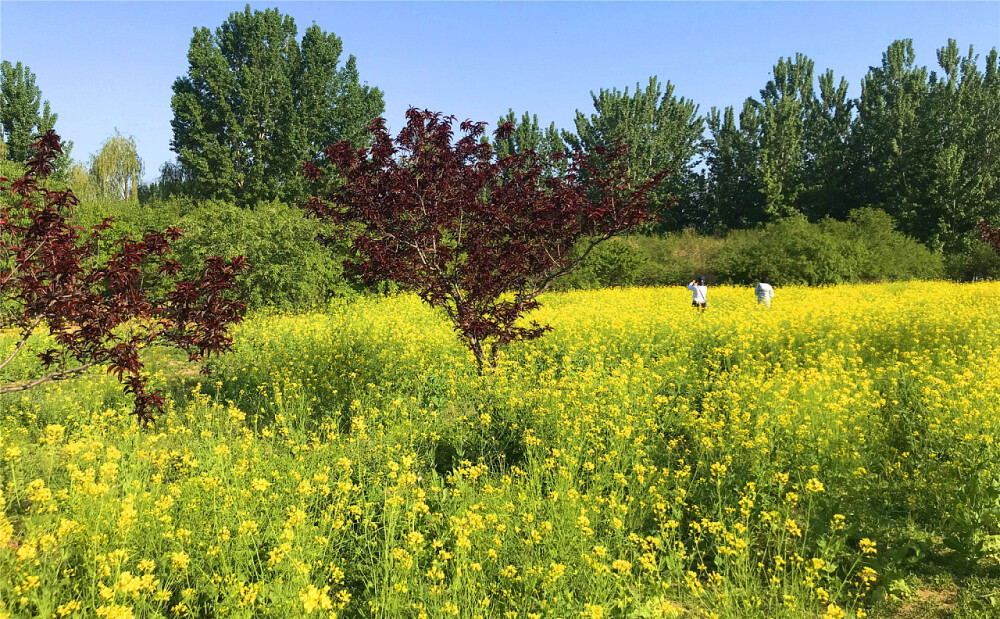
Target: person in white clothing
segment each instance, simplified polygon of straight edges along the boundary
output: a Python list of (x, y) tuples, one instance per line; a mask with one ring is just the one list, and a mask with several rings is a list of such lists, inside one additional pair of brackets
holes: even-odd
[(707, 308), (707, 289), (704, 276), (699, 276), (696, 280), (692, 280), (686, 287), (693, 292), (693, 297), (692, 306), (700, 310)]
[(763, 304), (765, 307), (770, 308), (772, 299), (774, 295), (774, 290), (767, 276), (761, 278), (755, 289), (758, 305)]

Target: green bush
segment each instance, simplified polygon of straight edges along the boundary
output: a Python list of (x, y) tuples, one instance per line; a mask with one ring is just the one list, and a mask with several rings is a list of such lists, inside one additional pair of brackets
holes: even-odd
[[(320, 304), (332, 297), (355, 294), (343, 275), (342, 263), (347, 253), (347, 246), (330, 248), (316, 241), (321, 231), (319, 222), (305, 218), (301, 209), (277, 202), (261, 203), (256, 209), (243, 209), (224, 202), (212, 201), (196, 203), (186, 197), (141, 204), (135, 201), (96, 200), (84, 202), (75, 210), (74, 219), (78, 225), (89, 226), (99, 223), (107, 216), (116, 220), (106, 237), (112, 239), (125, 235), (138, 237), (150, 230), (161, 230), (169, 226), (178, 226), (184, 234), (173, 248), (174, 255), (182, 264), (187, 275), (193, 276), (206, 257), (214, 255), (232, 256), (245, 255), (253, 266), (252, 270), (241, 278), (242, 295), (250, 308), (270, 307), (285, 310)], [(100, 254), (114, 250), (110, 241), (100, 247)], [(154, 288), (156, 275), (153, 269), (149, 274)]]
[(681, 232), (672, 233), (663, 237), (633, 237), (633, 242), (649, 256), (649, 262), (637, 273), (636, 284), (647, 286), (666, 286), (687, 284), (694, 276), (705, 275), (711, 282), (716, 280), (715, 264), (720, 250), (724, 244), (724, 240), (716, 237), (699, 235), (689, 228)]
[(824, 233), (822, 226), (811, 224), (803, 217), (792, 217), (769, 224), (760, 230), (734, 232), (727, 238), (727, 242), (720, 254), (717, 268), (720, 280), (737, 284), (751, 284), (765, 274), (775, 283), (781, 285), (799, 284), (820, 285), (856, 281), (861, 258), (857, 249), (849, 239), (839, 235)]
[(993, 248), (980, 240), (976, 239), (970, 244), (970, 248), (963, 252), (947, 256), (945, 260), (945, 272), (950, 279), (961, 281), (973, 281), (983, 279), (1000, 279), (1000, 254), (996, 253)]
[[(850, 211), (848, 224), (839, 224), (845, 228), (843, 235), (860, 248), (860, 260), (858, 278), (865, 281), (892, 281), (940, 278), (944, 273), (942, 258), (917, 241), (897, 231), (892, 217), (883, 211), (870, 208), (863, 208)], [(825, 224), (830, 227), (832, 220), (826, 220)]]
[(213, 255), (245, 255), (253, 268), (241, 281), (243, 297), (250, 307), (269, 307), (286, 310), (321, 303), (335, 296), (352, 295), (353, 291), (344, 278), (342, 263), (347, 251), (346, 247), (328, 248), (317, 241), (322, 226), (319, 222), (305, 218), (301, 209), (278, 202), (260, 203), (255, 209), (243, 209), (226, 202), (206, 201), (181, 217), (180, 224), (185, 236), (178, 242), (175, 252), (187, 271), (193, 270), (207, 257)]
[[(635, 242), (628, 238), (616, 237), (595, 246), (575, 271), (556, 281), (556, 289), (591, 289), (634, 285), (637, 275), (649, 260), (648, 256), (638, 248)], [(576, 251), (582, 252), (582, 244)]]
[(866, 281), (888, 281), (937, 278), (943, 275), (942, 259), (920, 243), (896, 231), (891, 217), (879, 210), (866, 208), (852, 211), (848, 222), (826, 219), (817, 224), (811, 224), (803, 217), (792, 217), (774, 222), (761, 229), (733, 232), (727, 239), (716, 266), (720, 281), (738, 284), (750, 284), (766, 273), (774, 283), (786, 285), (793, 284), (822, 285)]
[[(942, 258), (918, 242), (896, 231), (892, 217), (880, 210), (865, 208), (852, 211), (847, 222), (828, 219), (814, 225), (801, 216), (783, 219), (758, 229), (733, 231), (725, 238), (699, 235), (690, 229), (661, 237), (637, 236), (616, 238), (596, 248), (581, 264), (578, 270), (559, 283), (560, 288), (595, 288), (624, 285), (661, 286), (682, 285), (698, 275), (704, 275), (712, 283), (752, 284), (765, 274), (778, 284), (824, 285), (865, 281), (890, 281), (940, 278), (944, 273)], [(975, 254), (953, 269), (984, 277), (991, 273), (989, 264), (1000, 264), (993, 255)]]

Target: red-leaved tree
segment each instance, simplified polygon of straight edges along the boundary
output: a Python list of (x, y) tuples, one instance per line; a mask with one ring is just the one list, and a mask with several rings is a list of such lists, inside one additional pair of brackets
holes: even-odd
[[(113, 220), (107, 219), (87, 230), (72, 224), (69, 218), (78, 200), (70, 190), (58, 191), (45, 188), (40, 182), (52, 173), (54, 159), (62, 152), (58, 135), (50, 130), (33, 144), (36, 151), (21, 179), (0, 179), (3, 192), (0, 284), (5, 306), (17, 308), (13, 316), (5, 316), (5, 326), (17, 326), (20, 335), (12, 351), (0, 361), (0, 370), (16, 358), (36, 330), (46, 329), (57, 345), (39, 355), (46, 373), (38, 378), (0, 385), (0, 394), (21, 391), (55, 380), (76, 376), (92, 366), (105, 365), (134, 397), (134, 413), (140, 423), (148, 423), (165, 402), (161, 391), (148, 392), (139, 350), (155, 343), (176, 346), (187, 352), (192, 362), (227, 350), (232, 343), (227, 327), (239, 321), (244, 306), (237, 298), (236, 276), (250, 267), (243, 258), (208, 258), (198, 279), (179, 280), (180, 264), (169, 256), (171, 244), (182, 235), (178, 228), (145, 234), (140, 240), (128, 236), (111, 240), (115, 249), (107, 259), (97, 259), (97, 249)], [(144, 274), (152, 267), (170, 281), (169, 291), (155, 299), (144, 283)]]
[(1000, 228), (993, 228), (986, 223), (985, 220), (979, 220), (978, 225), (983, 242), (989, 244), (1000, 255)]
[[(623, 145), (611, 152), (602, 151), (590, 157), (574, 152), (564, 176), (555, 177), (545, 173), (547, 160), (530, 150), (499, 158), (483, 137), (485, 123), (461, 122), (462, 136), (456, 140), (452, 128), (455, 118), (413, 108), (407, 111), (407, 126), (393, 139), (380, 118), (367, 128), (373, 139), (369, 149), (354, 149), (345, 141), (329, 147), (318, 161), (304, 163), (305, 176), (316, 183), (316, 193), (305, 207), (309, 214), (352, 231), (357, 260), (351, 265), (367, 283), (390, 281), (416, 293), (431, 306), (443, 308), (462, 340), (474, 355), (480, 373), (496, 365), (499, 348), (511, 342), (540, 337), (549, 327), (520, 319), (539, 304), (536, 298), (559, 277), (571, 271), (599, 243), (653, 219), (646, 196), (664, 178), (666, 171), (637, 187), (630, 183)], [(513, 128), (502, 124), (496, 133), (502, 140)], [(582, 252), (573, 250), (581, 242)]]

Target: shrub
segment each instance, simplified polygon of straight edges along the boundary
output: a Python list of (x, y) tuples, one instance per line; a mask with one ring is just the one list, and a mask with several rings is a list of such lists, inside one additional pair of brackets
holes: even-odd
[(636, 285), (684, 285), (697, 275), (704, 275), (711, 281), (717, 281), (716, 265), (718, 254), (725, 243), (724, 239), (699, 235), (691, 228), (662, 237), (634, 237), (635, 244), (649, 256), (649, 261), (636, 276)]
[(849, 213), (849, 222), (842, 225), (843, 235), (860, 251), (860, 260), (857, 278), (867, 281), (892, 281), (939, 278), (944, 274), (942, 257), (930, 251), (926, 246), (896, 230), (894, 221), (890, 215), (880, 210), (867, 207), (853, 210)]
[[(353, 295), (354, 291), (343, 275), (342, 261), (348, 256), (346, 246), (332, 252), (318, 241), (320, 224), (304, 217), (301, 210), (279, 202), (261, 203), (254, 209), (243, 209), (222, 201), (196, 202), (188, 198), (173, 198), (168, 200), (153, 200), (146, 204), (116, 200), (92, 200), (83, 202), (74, 214), (74, 224), (90, 227), (105, 217), (114, 217), (113, 231), (116, 236), (127, 235), (138, 237), (146, 232), (173, 223), (185, 233), (172, 250), (183, 266), (185, 274), (192, 273), (205, 256), (220, 253), (246, 256), (254, 269), (240, 277), (241, 292), (249, 308), (269, 307), (285, 310), (317, 305), (332, 297)], [(146, 274), (151, 286), (160, 285), (154, 271)]]
[(737, 284), (751, 284), (765, 273), (776, 283), (785, 285), (792, 284), (822, 285), (867, 281), (882, 281), (937, 278), (943, 274), (942, 260), (920, 243), (896, 231), (891, 217), (879, 210), (865, 208), (852, 211), (848, 222), (826, 219), (817, 224), (810, 224), (804, 217), (792, 217), (774, 222), (761, 229), (734, 232), (727, 238), (717, 265), (720, 280)]
[(738, 284), (750, 284), (766, 273), (775, 284), (796, 284), (819, 285), (856, 281), (861, 260), (858, 250), (846, 235), (824, 233), (821, 226), (809, 223), (805, 217), (798, 216), (777, 221), (760, 230), (746, 231), (731, 234), (719, 257), (718, 271), (721, 280)]
[[(629, 286), (635, 284), (638, 277), (650, 263), (649, 255), (637, 246), (635, 239), (624, 237), (616, 237), (594, 247), (577, 269), (557, 282), (556, 289), (591, 289)], [(586, 247), (582, 242), (573, 251), (578, 254)]]
[(952, 254), (945, 258), (945, 272), (950, 279), (961, 281), (973, 281), (983, 279), (1000, 279), (1000, 254), (996, 253), (990, 245), (975, 239), (964, 252)]
[(199, 204), (179, 221), (186, 236), (178, 243), (176, 254), (186, 269), (199, 263), (205, 255), (217, 253), (245, 255), (254, 267), (240, 282), (244, 297), (249, 307), (270, 307), (285, 310), (322, 303), (332, 297), (352, 295), (353, 291), (344, 277), (342, 263), (347, 253), (346, 246), (334, 244), (332, 252), (318, 241), (321, 223), (304, 218), (302, 210), (276, 201), (258, 204), (255, 209), (243, 209), (226, 202), (208, 201)]

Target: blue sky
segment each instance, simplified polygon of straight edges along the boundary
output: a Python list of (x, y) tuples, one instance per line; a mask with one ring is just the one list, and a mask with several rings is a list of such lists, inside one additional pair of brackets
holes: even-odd
[[(538, 114), (540, 122), (571, 129), (576, 110), (591, 112), (590, 91), (614, 87), (624, 89), (655, 75), (676, 85), (675, 94), (695, 100), (704, 112), (713, 106), (740, 105), (747, 96), (757, 96), (777, 58), (803, 52), (816, 62), (817, 72), (830, 68), (850, 81), (852, 95), (858, 94), (860, 80), (894, 38), (913, 38), (919, 64), (935, 68), (935, 50), (954, 37), (964, 51), (971, 43), (981, 55), (1000, 44), (1000, 1), (982, 2), (538, 2), (327, 2), (250, 3), (255, 8), (277, 7), (295, 19), (300, 33), (313, 22), (343, 38), (345, 54), (356, 54), (362, 79), (384, 90), (389, 127), (400, 127), (405, 109), (411, 105), (492, 123), (509, 108)], [(150, 180), (173, 154), (169, 149), (171, 83), (187, 70), (186, 54), (194, 26), (215, 28), (246, 3), (216, 2), (21, 2), (5, 0), (0, 4), (0, 57), (29, 65), (58, 119), (56, 128), (64, 138), (75, 141), (73, 157), (85, 161), (115, 129), (135, 136)]]

